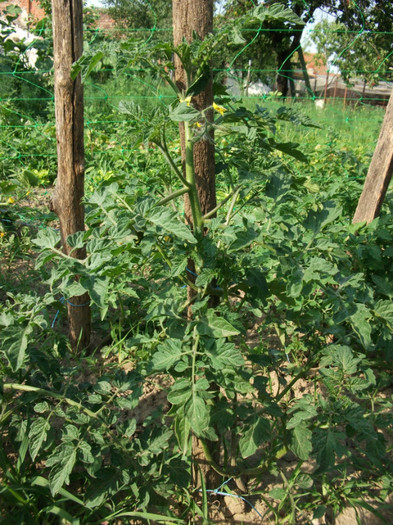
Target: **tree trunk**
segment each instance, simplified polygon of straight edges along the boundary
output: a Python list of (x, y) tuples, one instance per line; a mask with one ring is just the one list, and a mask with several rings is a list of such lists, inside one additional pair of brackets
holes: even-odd
[[(81, 55), (83, 51), (83, 5), (82, 0), (53, 0), (53, 28), (56, 132), (57, 140), (58, 170), (56, 187), (51, 200), (53, 209), (59, 218), (62, 243), (63, 249), (66, 254), (79, 259), (85, 258), (86, 254), (85, 249), (81, 249), (72, 251), (67, 242), (67, 236), (84, 230), (84, 208), (82, 202), (84, 194), (84, 134), (83, 111), (83, 88), (79, 75), (76, 80), (71, 80), (71, 66)], [(74, 349), (87, 347), (90, 339), (90, 310), (88, 293), (70, 299), (67, 303), (69, 326), (69, 336), (71, 344)]]
[(393, 171), (393, 93), (392, 91), (389, 101), (379, 137), (368, 172), (360, 199), (352, 222), (355, 224), (364, 221), (369, 223), (379, 215), (389, 184)]

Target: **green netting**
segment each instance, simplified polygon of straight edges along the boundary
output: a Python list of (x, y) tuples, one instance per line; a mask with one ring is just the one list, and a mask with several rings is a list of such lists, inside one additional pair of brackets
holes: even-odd
[[(374, 87), (361, 79), (355, 86), (348, 85), (339, 77), (335, 66), (357, 41), (380, 37), (393, 37), (393, 33), (385, 31), (372, 31), (367, 28), (364, 19), (359, 29), (334, 29), (333, 33), (344, 34), (349, 40), (332, 63), (321, 72), (310, 77), (311, 91), (306, 87), (298, 55), (300, 46), (294, 49), (281, 64), (258, 64), (253, 57), (250, 64), (248, 54), (254, 43), (273, 32), (286, 34), (295, 31), (287, 27), (265, 28), (262, 23), (257, 28), (243, 29), (244, 37), (248, 41), (234, 52), (230, 62), (215, 68), (215, 73), (228, 78), (235, 94), (241, 96), (246, 104), (262, 103), (267, 107), (275, 107), (285, 102), (273, 94), (275, 77), (279, 74), (292, 82), (296, 90), (284, 101), (288, 104), (295, 102), (303, 107), (325, 130), (326, 144), (337, 130), (353, 141), (364, 140), (370, 154), (374, 149), (383, 115), (383, 107), (387, 102), (390, 93), (393, 71), (385, 66), (391, 59), (393, 51), (380, 58), (372, 69), (364, 67), (357, 69), (352, 78), (373, 77)], [(14, 63), (12, 67), (0, 67), (0, 134), (0, 155), (1, 177), (7, 177), (21, 169), (47, 170), (55, 176), (56, 169), (56, 145), (54, 116), (53, 71), (47, 67), (25, 67), (30, 53), (48, 30), (43, 24), (36, 36)], [(143, 70), (136, 68), (117, 68), (104, 62), (85, 84), (85, 95), (86, 159), (88, 167), (94, 165), (94, 156), (99, 154), (108, 160), (109, 166), (114, 163), (113, 152), (115, 148), (132, 153), (133, 149), (127, 141), (126, 129), (130, 121), (118, 112), (120, 100), (133, 100), (141, 106), (152, 107), (158, 104), (170, 104), (174, 96), (163, 83), (148, 77)], [(85, 30), (85, 39), (89, 46), (109, 45), (117, 39), (135, 35), (142, 36), (146, 44), (161, 37), (170, 38), (171, 28), (157, 28), (157, 17), (154, 13), (154, 24), (152, 28), (114, 28), (105, 29), (89, 28)], [(363, 127), (367, 128), (368, 139), (353, 134)], [(322, 110), (313, 107), (314, 100), (323, 100), (326, 107)], [(270, 82), (270, 93), (263, 92), (267, 87), (257, 83), (258, 79)], [(306, 147), (311, 144), (305, 134), (301, 143)], [(348, 74), (352, 71), (341, 69), (341, 76)], [(311, 34), (313, 30), (306, 28), (303, 33)], [(251, 78), (253, 83), (246, 85)]]

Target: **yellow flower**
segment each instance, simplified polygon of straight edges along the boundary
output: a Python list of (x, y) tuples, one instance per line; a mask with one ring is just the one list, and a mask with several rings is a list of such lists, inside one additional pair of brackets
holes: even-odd
[(11, 197), (8, 198), (8, 203), (11, 204), (12, 204), (16, 201)]
[(196, 122), (196, 126), (199, 128), (203, 127), (202, 126), (202, 124), (198, 122)]
[(4, 232), (0, 232), (0, 238), (4, 237), (5, 235), (5, 233)]
[(228, 110), (222, 106), (218, 105), (214, 102), (213, 103), (213, 108), (222, 115)]
[(180, 98), (180, 103), (186, 102), (186, 104), (189, 108), (190, 107), (191, 99), (193, 97), (189, 96), (184, 99)]

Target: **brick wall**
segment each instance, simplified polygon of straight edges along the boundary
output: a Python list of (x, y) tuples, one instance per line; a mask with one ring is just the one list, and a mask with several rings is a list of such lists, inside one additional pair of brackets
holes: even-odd
[(9, 0), (11, 1), (1, 2), (0, 7), (0, 15), (5, 9), (8, 5), (17, 5), (21, 8), (23, 12), (20, 17), (21, 24), (26, 24), (29, 18), (35, 20), (39, 20), (45, 17), (45, 12), (41, 7), (37, 0)]

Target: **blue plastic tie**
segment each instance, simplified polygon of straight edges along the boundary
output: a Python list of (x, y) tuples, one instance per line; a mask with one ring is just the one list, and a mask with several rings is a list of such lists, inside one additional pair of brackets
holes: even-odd
[[(70, 305), (74, 307), (81, 307), (88, 306), (90, 303), (90, 301), (79, 305), (74, 304), (62, 297), (60, 300), (60, 301), (63, 305), (66, 302)], [(57, 311), (51, 325), (51, 328), (54, 328), (56, 321), (60, 312), (60, 310), (57, 310)]]
[(246, 503), (256, 512), (261, 519), (263, 519), (263, 517), (260, 513), (255, 507), (252, 503), (242, 496), (221, 491), (222, 488), (232, 480), (232, 478), (229, 478), (228, 480), (223, 483), (216, 489), (209, 489), (205, 492), (226, 497), (232, 497), (243, 500)]

